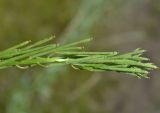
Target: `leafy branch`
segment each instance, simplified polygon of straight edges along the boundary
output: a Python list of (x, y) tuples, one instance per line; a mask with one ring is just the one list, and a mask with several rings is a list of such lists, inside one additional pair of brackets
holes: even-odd
[(140, 78), (145, 77), (143, 78), (148, 78), (148, 74), (150, 70), (158, 68), (153, 64), (151, 63), (148, 63), (149, 59), (141, 56), (146, 51), (141, 49), (136, 49), (135, 51), (128, 53), (124, 54), (120, 54), (117, 52), (84, 52), (80, 50), (84, 49), (79, 45), (90, 41), (92, 39), (87, 39), (69, 44), (65, 45), (52, 44), (48, 44), (48, 42), (52, 40), (55, 37), (50, 37), (50, 38), (42, 40), (33, 44), (30, 44), (31, 41), (26, 41), (10, 48), (0, 52), (0, 69), (8, 68), (11, 67), (15, 66), (23, 69), (37, 65), (43, 66), (44, 67), (53, 65), (70, 65), (75, 69), (87, 70), (92, 71), (113, 71), (127, 73), (136, 76)]

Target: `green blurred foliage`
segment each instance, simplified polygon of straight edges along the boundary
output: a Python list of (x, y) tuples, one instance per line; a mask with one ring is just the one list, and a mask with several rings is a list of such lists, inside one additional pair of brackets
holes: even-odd
[(71, 19), (76, 12), (77, 9), (76, 4), (78, 4), (78, 1), (70, 0), (46, 0), (48, 1), (42, 0), (38, 0), (40, 1), (34, 0), (18, 0), (20, 1), (14, 0), (1, 0), (0, 3), (0, 15), (1, 19), (0, 23), (1, 29), (0, 27), (1, 33), (0, 35), (1, 39), (1, 43), (4, 39), (4, 43), (2, 43), (2, 47), (6, 47), (9, 43), (11, 45), (23, 40), (31, 40), (29, 39), (36, 40), (39, 38), (48, 37), (48, 35), (54, 35), (54, 33), (57, 37), (63, 31), (65, 27)]

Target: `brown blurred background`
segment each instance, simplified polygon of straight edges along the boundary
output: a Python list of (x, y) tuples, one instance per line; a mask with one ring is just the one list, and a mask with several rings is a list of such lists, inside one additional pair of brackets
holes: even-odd
[[(30, 40), (37, 41), (43, 39), (52, 35), (56, 35), (55, 42), (62, 43), (66, 43), (79, 40), (90, 37), (94, 37), (94, 39), (86, 48), (91, 51), (119, 51), (123, 53), (131, 51), (137, 48), (142, 48), (147, 50), (146, 56), (151, 58), (152, 62), (156, 63), (156, 65), (160, 65), (160, 55), (159, 51), (160, 47), (160, 0), (0, 0), (0, 49), (2, 50), (13, 45), (21, 42), (25, 40)], [(95, 73), (84, 71), (80, 71), (74, 70), (69, 67), (60, 67), (58, 66), (45, 69), (40, 67), (32, 68), (26, 70), (22, 70), (15, 68), (5, 69), (0, 71), (0, 113), (160, 113), (160, 78), (158, 70), (153, 71), (150, 75), (151, 79), (138, 79), (127, 74), (111, 72)]]

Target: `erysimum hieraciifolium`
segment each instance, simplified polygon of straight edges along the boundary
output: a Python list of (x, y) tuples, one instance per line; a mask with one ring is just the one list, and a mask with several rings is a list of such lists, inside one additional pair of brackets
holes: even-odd
[(87, 39), (72, 43), (64, 45), (53, 44), (47, 43), (53, 39), (53, 37), (52, 37), (45, 39), (32, 44), (29, 43), (32, 41), (26, 41), (24, 42), (7, 49), (0, 52), (0, 69), (8, 68), (13, 66), (24, 69), (30, 67), (38, 65), (46, 67), (54, 64), (55, 65), (70, 65), (75, 69), (85, 70), (92, 71), (113, 71), (127, 73), (136, 76), (140, 78), (145, 77), (143, 78), (148, 78), (149, 71), (157, 68), (153, 63), (149, 63), (149, 59), (141, 56), (146, 51), (142, 49), (137, 49), (132, 52), (124, 54), (120, 54), (117, 52), (86, 52), (82, 51), (83, 48), (79, 45), (90, 41), (92, 39)]

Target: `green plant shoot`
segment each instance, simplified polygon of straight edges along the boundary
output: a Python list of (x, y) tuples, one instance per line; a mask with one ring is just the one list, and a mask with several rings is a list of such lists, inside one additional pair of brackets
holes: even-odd
[(158, 68), (152, 63), (148, 63), (149, 59), (141, 56), (146, 51), (141, 49), (137, 49), (132, 52), (124, 54), (120, 54), (117, 52), (86, 52), (82, 51), (83, 48), (79, 45), (90, 41), (92, 39), (87, 39), (69, 44), (64, 45), (52, 44), (47, 43), (55, 37), (51, 37), (40, 41), (30, 45), (31, 41), (27, 41), (19, 44), (10, 48), (0, 52), (0, 69), (8, 68), (13, 66), (16, 67), (24, 69), (34, 66), (39, 65), (45, 67), (55, 65), (70, 65), (75, 69), (94, 71), (113, 71), (127, 73), (136, 76), (140, 78), (148, 78), (149, 71)]

